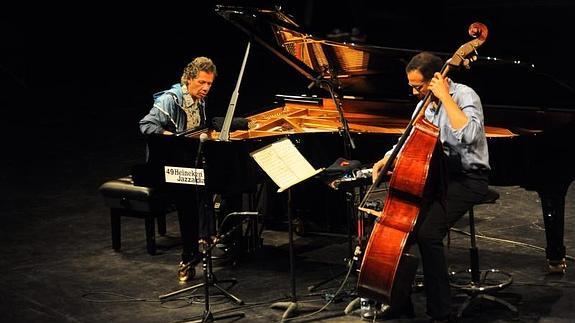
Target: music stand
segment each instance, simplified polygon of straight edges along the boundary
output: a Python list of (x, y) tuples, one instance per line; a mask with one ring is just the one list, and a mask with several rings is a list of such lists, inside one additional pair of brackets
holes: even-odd
[[(288, 235), (290, 287), (290, 300), (287, 302), (277, 302), (272, 304), (269, 308), (276, 309), (284, 309), (285, 311), (282, 317), (282, 322), (293, 315), (297, 311), (305, 308), (298, 303), (296, 293), (295, 270), (295, 260), (293, 242), (293, 210), (291, 204), (291, 187), (323, 171), (323, 169), (314, 169), (287, 137), (249, 154), (279, 187), (278, 194), (287, 190), (288, 198), (288, 206), (287, 210), (288, 222)], [(316, 309), (315, 307), (307, 305), (306, 310)]]

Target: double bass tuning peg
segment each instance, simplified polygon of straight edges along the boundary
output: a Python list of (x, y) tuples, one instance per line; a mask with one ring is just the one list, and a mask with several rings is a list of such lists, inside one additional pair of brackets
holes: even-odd
[(468, 58), (463, 60), (463, 65), (466, 69), (470, 69), (470, 63), (475, 62), (477, 60), (477, 56), (475, 55), (472, 56)]

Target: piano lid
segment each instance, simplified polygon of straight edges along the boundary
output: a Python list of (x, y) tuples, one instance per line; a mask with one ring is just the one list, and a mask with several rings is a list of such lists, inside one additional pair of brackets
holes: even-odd
[[(334, 41), (318, 38), (304, 31), (292, 17), (278, 9), (268, 9), (224, 6), (218, 5), (215, 9), (217, 13), (246, 33), (252, 38), (313, 82), (320, 80), (334, 80), (341, 94), (354, 97), (381, 99), (409, 99), (411, 92), (405, 81), (405, 67), (408, 62), (419, 50), (378, 46)], [(534, 67), (528, 62), (516, 59), (503, 59), (494, 57), (481, 56), (473, 65), (472, 70), (479, 68), (486, 71), (484, 75), (502, 81), (506, 79), (495, 77), (491, 73), (503, 73), (512, 78), (511, 73), (525, 74), (511, 81), (515, 84), (522, 84), (516, 80), (525, 80), (525, 75), (536, 74)], [(490, 104), (517, 104), (523, 106), (533, 101), (528, 97), (534, 91), (526, 91), (526, 97), (520, 90), (513, 93), (522, 93), (517, 98), (524, 102), (508, 101), (509, 95), (497, 95), (506, 102), (498, 102), (490, 93), (487, 97)], [(561, 87), (558, 83), (548, 78), (545, 82), (553, 88)], [(563, 95), (564, 102), (573, 97), (573, 89)], [(445, 59), (451, 57), (452, 53), (434, 52)], [(468, 77), (472, 80), (476, 74), (463, 72), (458, 74), (473, 74)], [(484, 88), (483, 83), (478, 80), (479, 88)], [(507, 87), (497, 86), (496, 91)], [(466, 83), (474, 87), (473, 81)]]
[[(257, 42), (287, 63), (315, 84), (320, 80), (333, 80), (340, 94), (359, 98), (409, 101), (411, 92), (406, 81), (404, 68), (413, 55), (421, 50), (386, 47), (333, 41), (319, 38), (307, 33), (292, 17), (278, 9), (268, 9), (224, 6), (218, 5), (215, 9), (217, 13), (246, 33)], [(453, 70), (450, 77), (459, 82), (470, 85), (479, 93), (484, 104), (493, 105), (528, 107), (539, 109), (559, 108), (573, 110), (575, 99), (575, 91), (560, 81), (538, 72), (531, 63), (517, 59), (503, 59), (495, 57), (480, 56), (472, 66), (472, 72)], [(453, 53), (433, 52), (445, 59), (450, 58)], [(542, 90), (549, 95), (540, 95)]]
[(358, 44), (337, 42), (319, 38), (305, 32), (293, 18), (279, 10), (270, 9), (217, 6), (216, 12), (246, 33), (256, 41), (294, 68), (312, 82), (319, 80), (332, 80), (338, 88), (341, 94), (350, 96), (404, 99), (408, 99), (409, 92), (406, 84), (397, 81), (405, 79), (404, 67), (410, 58), (419, 51), (412, 50), (362, 45)]

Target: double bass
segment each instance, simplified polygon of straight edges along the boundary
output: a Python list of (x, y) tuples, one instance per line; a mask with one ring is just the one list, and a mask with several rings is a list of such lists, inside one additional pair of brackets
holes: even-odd
[[(439, 129), (424, 118), (423, 112), (433, 98), (433, 93), (429, 91), (400, 138), (377, 178), (368, 190), (359, 206), (359, 210), (378, 216), (364, 252), (358, 279), (358, 295), (381, 301), (392, 306), (401, 305), (410, 293), (418, 262), (417, 257), (406, 252), (406, 243), (415, 226), (423, 201), (427, 196), (427, 185), (434, 173), (433, 169), (436, 165), (434, 156), (441, 154), (441, 144), (439, 140)], [(446, 76), (451, 68), (460, 66), (469, 67), (470, 63), (476, 59), (476, 48), (482, 45), (488, 34), (487, 26), (477, 22), (470, 25), (468, 32), (474, 39), (460, 46), (450, 59), (442, 66), (441, 75)], [(367, 208), (366, 203), (374, 191), (380, 184), (395, 162), (382, 212)]]

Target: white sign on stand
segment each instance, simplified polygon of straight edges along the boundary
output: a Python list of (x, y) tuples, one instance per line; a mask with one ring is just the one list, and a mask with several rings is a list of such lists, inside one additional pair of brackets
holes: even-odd
[(164, 166), (165, 172), (165, 182), (168, 183), (184, 184), (193, 185), (198, 185), (205, 186), (205, 182), (204, 169), (198, 168), (191, 168), (168, 166)]

